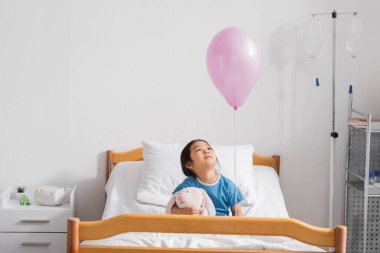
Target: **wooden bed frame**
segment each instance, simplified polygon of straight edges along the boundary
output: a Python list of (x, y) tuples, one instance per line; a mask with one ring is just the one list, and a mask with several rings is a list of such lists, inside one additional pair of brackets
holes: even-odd
[[(346, 236), (347, 230), (345, 226), (338, 226), (334, 228), (323, 228), (312, 226), (292, 218), (266, 218), (199, 216), (175, 215), (129, 214), (124, 214), (109, 219), (98, 221), (81, 221), (77, 218), (71, 218), (68, 220), (67, 253), (131, 253), (149, 253), (153, 252), (166, 253), (188, 253), (211, 252), (220, 253), (224, 252), (239, 253), (293, 253), (302, 251), (245, 250), (226, 249), (186, 248), (131, 247), (127, 246), (110, 246), (80, 245), (80, 241), (105, 239), (122, 233), (131, 232), (185, 233), (220, 234), (249, 235), (286, 236), (308, 244), (323, 247), (333, 248), (335, 253), (346, 253)], [(111, 171), (116, 164), (123, 161), (136, 161), (143, 160), (143, 152), (142, 147), (134, 150), (126, 152), (121, 152), (107, 151), (107, 166), (106, 179), (108, 180)], [(280, 169), (280, 156), (276, 155), (272, 156), (263, 156), (253, 155), (254, 164), (270, 166), (274, 168), (279, 175)]]
[[(112, 170), (117, 163), (125, 161), (143, 161), (143, 148), (138, 148), (133, 150), (125, 152), (115, 152), (111, 150), (107, 151), (107, 155), (106, 176), (106, 181), (108, 181), (109, 176)], [(280, 156), (278, 155), (268, 156), (264, 156), (253, 154), (252, 159), (253, 164), (259, 165), (263, 165), (268, 166), (274, 168), (278, 175), (280, 174)]]

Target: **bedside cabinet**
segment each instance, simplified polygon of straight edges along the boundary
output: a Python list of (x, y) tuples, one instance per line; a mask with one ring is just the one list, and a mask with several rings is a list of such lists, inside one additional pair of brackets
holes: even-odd
[(64, 203), (59, 206), (41, 206), (34, 203), (28, 206), (24, 206), (20, 205), (18, 200), (10, 198), (10, 189), (6, 190), (1, 193), (0, 208), (0, 253), (7, 253), (66, 253), (66, 247), (67, 218), (75, 216), (75, 203), (76, 187), (74, 186), (70, 194), (70, 203)]

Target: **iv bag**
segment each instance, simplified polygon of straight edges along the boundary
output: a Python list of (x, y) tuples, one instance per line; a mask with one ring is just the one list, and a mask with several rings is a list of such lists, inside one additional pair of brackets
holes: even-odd
[(305, 36), (305, 42), (304, 46), (305, 50), (311, 58), (315, 58), (316, 56), (319, 52), (322, 46), (322, 38), (321, 25), (319, 21), (315, 18), (312, 18), (308, 23), (306, 27)]
[(362, 38), (362, 24), (360, 18), (356, 15), (354, 15), (351, 21), (347, 27), (346, 38), (346, 48), (349, 53), (350, 53), (351, 57), (355, 57), (358, 55), (358, 51), (359, 51)]

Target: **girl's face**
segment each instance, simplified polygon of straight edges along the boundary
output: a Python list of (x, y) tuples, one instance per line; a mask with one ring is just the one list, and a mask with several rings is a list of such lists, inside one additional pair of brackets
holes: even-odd
[(200, 171), (204, 171), (208, 169), (213, 169), (216, 164), (216, 157), (214, 152), (210, 145), (205, 142), (201, 141), (196, 141), (191, 145), (190, 150), (190, 157), (192, 161), (188, 161), (186, 164), (186, 167), (192, 170), (198, 176)]

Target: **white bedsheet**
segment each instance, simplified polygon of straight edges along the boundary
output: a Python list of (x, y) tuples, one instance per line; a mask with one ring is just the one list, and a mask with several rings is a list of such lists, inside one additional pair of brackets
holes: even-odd
[[(195, 234), (146, 233), (126, 233), (102, 240), (89, 240), (82, 242), (82, 245), (132, 246), (191, 248), (214, 248), (237, 249), (257, 249), (264, 250), (323, 251), (322, 249), (302, 243), (296, 240), (285, 237), (255, 236), (225, 235)], [(136, 201), (137, 190), (143, 170), (143, 162), (129, 162), (114, 169), (106, 186), (107, 200), (102, 219), (109, 218), (120, 214), (129, 213), (139, 213), (164, 214), (164, 207), (140, 203)], [(260, 217), (272, 217), (285, 218), (289, 217), (286, 209), (277, 174), (272, 168), (264, 166), (253, 166), (257, 199), (254, 206), (248, 206), (243, 209), (245, 216)]]

